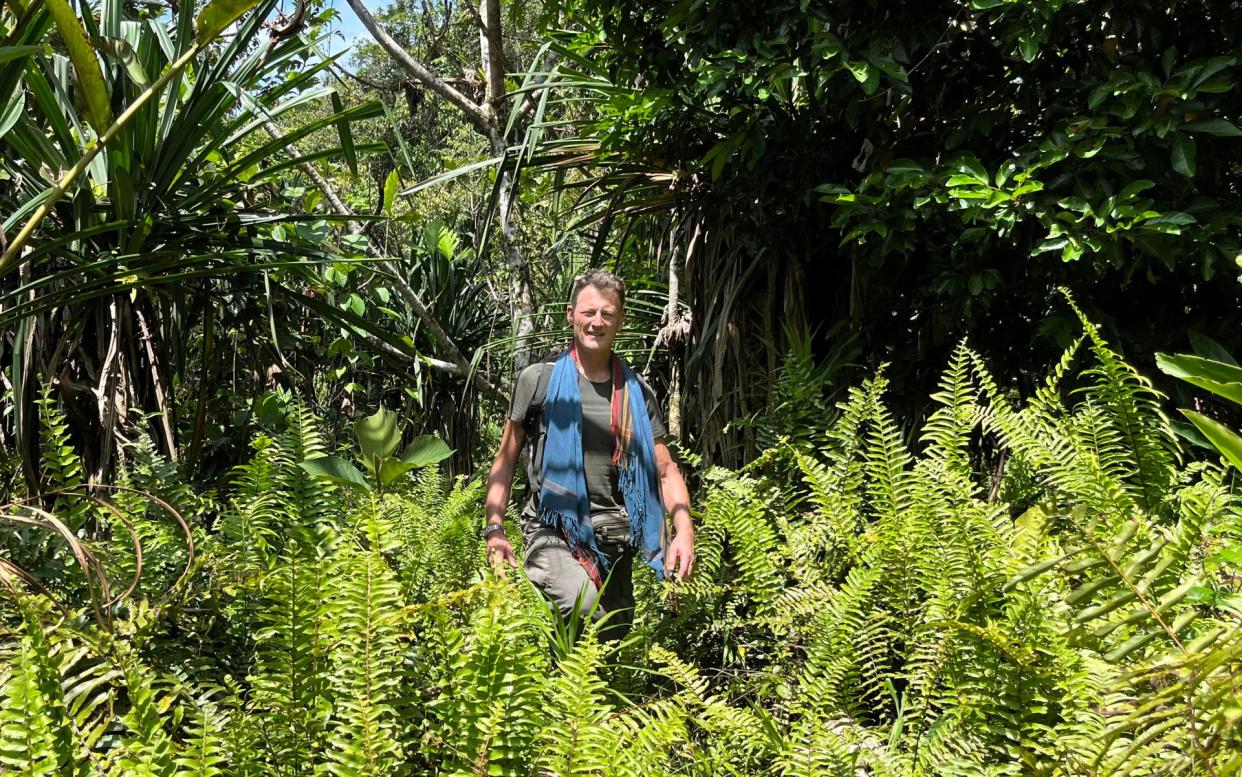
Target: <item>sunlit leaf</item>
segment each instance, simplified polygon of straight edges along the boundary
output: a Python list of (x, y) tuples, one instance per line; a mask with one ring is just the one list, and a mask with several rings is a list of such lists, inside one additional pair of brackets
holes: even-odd
[(2, 113), (0, 113), (0, 138), (3, 138), (16, 123), (21, 116), (25, 108), (25, 95), (23, 91), (19, 89), (7, 99), (8, 101)]
[(393, 218), (393, 207), (399, 184), (399, 177), (395, 167), (388, 175), (385, 181), (383, 193), (383, 208), (384, 212), (389, 218)]
[(1210, 118), (1191, 122), (1185, 125), (1185, 129), (1192, 132), (1199, 132), (1226, 137), (1242, 137), (1242, 130), (1232, 123), (1222, 118)]
[(74, 9), (67, 0), (45, 0), (45, 4), (52, 16), (65, 46), (77, 77), (77, 87), (84, 104), (86, 118), (98, 134), (102, 134), (113, 122), (108, 89), (96, 54)]
[(1174, 355), (1156, 354), (1157, 366), (1164, 372), (1242, 405), (1242, 368), (1223, 362), (1186, 354)]
[(1212, 444), (1235, 468), (1242, 470), (1242, 437), (1220, 423), (1201, 414), (1193, 411), (1183, 409), (1181, 412), (1197, 427)]
[(376, 413), (357, 422), (355, 426), (362, 459), (368, 468), (372, 468), (371, 462), (377, 461), (381, 462), (394, 454), (400, 442), (400, 432), (398, 427), (396, 414), (381, 407)]
[(322, 478), (367, 492), (371, 491), (371, 486), (361, 471), (347, 461), (335, 456), (328, 456), (310, 459), (300, 462), (299, 466), (312, 476)]
[(205, 45), (215, 38), (244, 14), (258, 4), (258, 0), (212, 0), (199, 14), (195, 21), (196, 39), (199, 46)]
[(401, 460), (417, 467), (428, 466), (439, 462), (451, 456), (453, 452), (444, 441), (434, 435), (425, 435), (415, 438), (406, 448), (401, 455)]

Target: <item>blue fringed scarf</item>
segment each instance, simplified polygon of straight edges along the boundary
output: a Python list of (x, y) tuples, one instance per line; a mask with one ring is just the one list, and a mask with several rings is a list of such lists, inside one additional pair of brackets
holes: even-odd
[[(608, 563), (596, 544), (590, 517), (590, 504), (585, 478), (582, 447), (582, 411), (576, 357), (572, 346), (556, 360), (548, 385), (544, 408), (547, 427), (542, 462), (542, 481), (538, 515), (540, 522), (560, 531), (598, 589)], [(618, 467), (618, 482), (630, 520), (630, 540), (659, 578), (664, 579), (663, 546), (664, 511), (658, 489), (653, 435), (644, 395), (636, 375), (619, 357), (613, 356), (612, 424), (614, 439), (613, 463)]]

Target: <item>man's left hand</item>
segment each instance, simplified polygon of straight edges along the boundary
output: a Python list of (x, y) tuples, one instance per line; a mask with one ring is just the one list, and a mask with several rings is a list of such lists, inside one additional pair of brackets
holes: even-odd
[(675, 573), (677, 580), (685, 580), (691, 573), (694, 562), (694, 552), (692, 538), (686, 534), (678, 534), (666, 550), (665, 557), (665, 567), (666, 577), (672, 577)]

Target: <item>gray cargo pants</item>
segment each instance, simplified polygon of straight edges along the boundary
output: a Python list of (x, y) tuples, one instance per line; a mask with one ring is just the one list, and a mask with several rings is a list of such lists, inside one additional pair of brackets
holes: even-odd
[(597, 621), (607, 616), (600, 636), (607, 640), (619, 639), (630, 630), (633, 620), (632, 560), (634, 553), (628, 542), (629, 520), (623, 513), (591, 516), (597, 544), (610, 563), (603, 591), (597, 591), (582, 565), (574, 558), (567, 542), (557, 530), (543, 525), (534, 517), (523, 516), (524, 568), (528, 578), (560, 611), (563, 617), (569, 618), (577, 602), (584, 617), (595, 606), (593, 618)]

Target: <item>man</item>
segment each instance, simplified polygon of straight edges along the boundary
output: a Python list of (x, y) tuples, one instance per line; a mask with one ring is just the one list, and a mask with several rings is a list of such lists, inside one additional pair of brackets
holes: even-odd
[[(532, 497), (521, 514), (527, 577), (568, 617), (576, 605), (599, 620), (606, 615), (610, 638), (627, 632), (632, 622), (632, 559), (636, 553), (661, 576), (668, 574), (684, 580), (693, 570), (693, 534), (687, 488), (664, 440), (666, 426), (650, 388), (611, 349), (624, 320), (625, 285), (615, 274), (596, 268), (575, 279), (566, 313), (573, 330), (573, 343), (556, 361), (530, 365), (519, 374), (499, 451), (489, 474), (485, 531), (489, 560), (518, 564), (502, 528), (516, 462), (524, 444), (530, 442), (526, 464)], [(675, 535), (665, 548), (665, 514), (671, 514)]]

